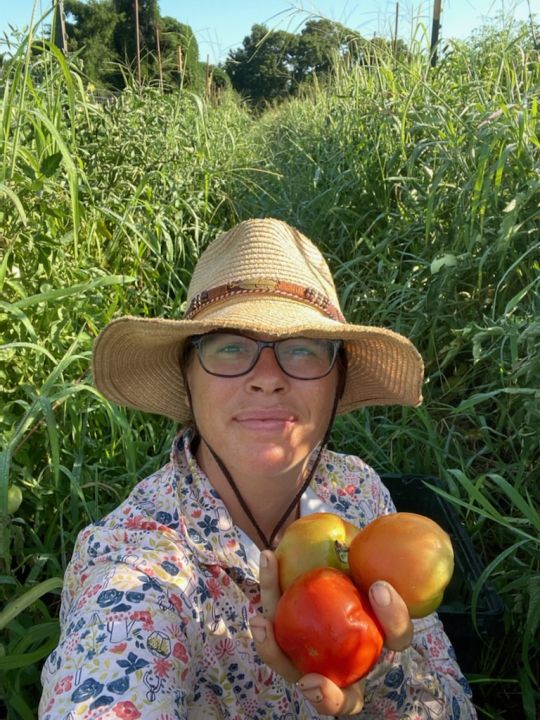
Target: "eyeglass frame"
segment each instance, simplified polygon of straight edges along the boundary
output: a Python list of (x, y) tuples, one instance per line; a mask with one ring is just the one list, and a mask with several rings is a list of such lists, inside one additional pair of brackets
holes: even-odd
[[(251, 372), (259, 360), (263, 349), (268, 348), (272, 349), (276, 362), (284, 374), (294, 379), (307, 381), (320, 379), (330, 374), (336, 364), (336, 361), (344, 347), (343, 340), (339, 339), (325, 338), (306, 338), (304, 339), (324, 340), (332, 344), (334, 352), (329, 369), (324, 374), (311, 378), (299, 377), (292, 375), (283, 368), (275, 350), (275, 346), (283, 341), (297, 338), (301, 340), (305, 336), (293, 336), (271, 341), (267, 341), (255, 339), (244, 333), (233, 330), (217, 330), (206, 333), (190, 336), (187, 345), (195, 348), (201, 366), (205, 372), (216, 377), (231, 378), (241, 377)], [(245, 371), (231, 375), (226, 375), (213, 372), (207, 369), (204, 364), (201, 356), (200, 345), (203, 339), (209, 336), (218, 334), (236, 335), (251, 340), (257, 344), (257, 352), (251, 366)]]

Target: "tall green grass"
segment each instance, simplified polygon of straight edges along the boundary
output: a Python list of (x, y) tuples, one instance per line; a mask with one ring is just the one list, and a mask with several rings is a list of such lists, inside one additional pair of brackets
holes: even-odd
[[(233, 176), (241, 174), (246, 158), (245, 135), (252, 121), (233, 101), (225, 98), (218, 112), (191, 93), (164, 96), (151, 87), (129, 87), (114, 104), (102, 106), (94, 102), (80, 73), (51, 45), (29, 38), (3, 70), (0, 124), (0, 218), (2, 253), (0, 268), (1, 385), (0, 434), (0, 606), (7, 605), (0, 619), (1, 644), (1, 698), (12, 718), (34, 718), (39, 694), (39, 664), (57, 639), (58, 588), (78, 530), (116, 506), (140, 476), (155, 468), (167, 453), (173, 429), (162, 419), (140, 416), (111, 406), (94, 392), (88, 375), (92, 342), (105, 323), (119, 312), (146, 315), (180, 316), (191, 271), (202, 245), (220, 228), (235, 223), (238, 217), (228, 190)], [(8, 514), (8, 486), (22, 489), (22, 506)]]
[[(485, 31), (470, 42), (451, 45), (434, 71), (422, 51), (403, 64), (378, 49), (369, 66), (337, 67), (330, 84), (314, 84), (304, 95), (254, 119), (228, 94), (215, 104), (188, 93), (161, 95), (155, 88), (130, 86), (113, 104), (95, 103), (79, 70), (47, 43), (28, 38), (2, 72), (0, 91), (0, 331), (1, 335), (0, 578), (0, 697), (10, 718), (35, 718), (41, 662), (57, 640), (58, 588), (78, 530), (116, 505), (136, 482), (164, 462), (175, 428), (165, 421), (111, 406), (93, 390), (88, 367), (93, 340), (106, 322), (119, 314), (181, 316), (191, 271), (201, 250), (219, 231), (246, 217), (274, 215), (297, 225), (322, 246), (330, 259), (346, 314), (351, 321), (384, 325), (411, 336), (426, 360), (425, 404), (419, 409), (372, 409), (339, 419), (331, 440), (337, 448), (361, 454), (380, 471), (440, 474), (486, 564), (485, 578), (495, 584), (505, 603), (505, 635), (487, 650), (474, 678), (477, 701), (484, 718), (534, 717), (539, 697), (538, 625), (540, 616), (538, 430), (540, 419), (539, 207), (538, 60), (522, 31)], [(8, 486), (22, 489), (22, 505), (7, 513)]]
[(538, 628), (540, 620), (539, 460), (540, 386), (540, 308), (539, 173), (540, 169), (538, 99), (540, 65), (524, 31), (489, 31), (469, 43), (457, 43), (448, 48), (440, 65), (433, 72), (421, 53), (401, 65), (390, 55), (379, 54), (372, 65), (337, 71), (331, 87), (319, 88), (261, 118), (264, 156), (272, 173), (263, 193), (241, 199), (244, 215), (255, 205), (259, 214), (275, 214), (298, 225), (318, 240), (331, 258), (346, 314), (352, 321), (385, 325), (411, 336), (426, 361), (425, 405), (418, 410), (375, 409), (338, 420), (334, 438), (337, 447), (362, 452), (379, 470), (437, 474), (446, 480), (451, 498), (461, 507), (473, 539), (488, 566), (488, 574), (507, 604), (506, 637), (497, 639), (497, 651), (489, 651), (475, 681), (487, 717), (535, 717), (539, 696)]

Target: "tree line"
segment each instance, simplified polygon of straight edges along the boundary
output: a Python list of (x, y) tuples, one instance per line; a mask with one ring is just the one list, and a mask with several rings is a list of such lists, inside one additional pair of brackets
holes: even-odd
[(133, 0), (64, 0), (64, 6), (68, 51), (79, 55), (85, 75), (99, 89), (122, 90), (135, 71), (137, 56), (139, 54), (142, 81), (147, 83), (160, 80), (166, 88), (176, 88), (182, 85), (198, 90), (202, 87), (205, 75), (204, 65), (200, 62), (198, 44), (191, 27), (173, 18), (160, 15), (158, 0), (138, 0), (138, 42)]
[(361, 63), (365, 65), (374, 64), (381, 49), (390, 50), (401, 59), (408, 55), (408, 50), (403, 41), (391, 42), (379, 37), (368, 40), (355, 31), (339, 23), (322, 18), (309, 20), (298, 35), (284, 31), (271, 31), (261, 24), (254, 25), (249, 36), (245, 37), (241, 48), (231, 51), (223, 66), (231, 81), (233, 88), (256, 105), (282, 99), (297, 93), (300, 87), (316, 78), (324, 80), (338, 61), (349, 65)]
[(322, 18), (309, 20), (298, 34), (280, 30), (270, 30), (263, 24), (255, 24), (239, 48), (230, 51), (225, 62), (215, 67), (200, 60), (197, 41), (190, 26), (168, 16), (161, 16), (158, 0), (138, 0), (138, 42), (133, 0), (65, 0), (66, 29), (69, 52), (79, 55), (86, 76), (96, 87), (114, 91), (122, 90), (134, 72), (138, 57), (142, 82), (159, 82), (167, 92), (184, 86), (200, 93), (210, 82), (213, 88), (231, 87), (258, 108), (298, 93), (300, 87), (314, 78), (323, 79), (338, 60), (353, 63), (371, 64), (381, 48), (389, 49), (402, 58), (409, 53), (403, 41), (390, 42), (382, 38), (366, 39), (357, 32), (339, 23)]

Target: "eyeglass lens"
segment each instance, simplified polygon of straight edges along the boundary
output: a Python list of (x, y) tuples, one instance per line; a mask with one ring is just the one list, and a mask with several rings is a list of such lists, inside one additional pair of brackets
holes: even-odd
[[(231, 377), (244, 374), (250, 371), (256, 363), (261, 349), (265, 346), (264, 342), (240, 335), (227, 333), (212, 333), (199, 337), (196, 343), (201, 363), (206, 371), (212, 374)], [(284, 372), (292, 377), (300, 379), (316, 379), (328, 374), (333, 365), (339, 345), (339, 341), (299, 337), (282, 339), (272, 344), (276, 359)]]

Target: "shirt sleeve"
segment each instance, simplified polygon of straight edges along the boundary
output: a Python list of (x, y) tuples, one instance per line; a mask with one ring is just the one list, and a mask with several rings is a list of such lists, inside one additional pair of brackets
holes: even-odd
[(43, 691), (39, 713), (40, 720), (91, 719), (161, 720), (168, 717), (186, 718), (186, 688), (193, 686), (189, 644), (187, 640), (185, 610), (181, 595), (172, 593), (167, 586), (132, 559), (124, 561), (106, 560), (82, 569), (76, 554), (67, 572), (62, 604), (62, 632), (59, 645), (46, 662), (42, 674)]
[(476, 712), (472, 703), (470, 687), (458, 667), (453, 649), (435, 613), (425, 618), (413, 621), (415, 632), (411, 646), (403, 652), (395, 652), (384, 650), (380, 660), (367, 678), (365, 696), (365, 709), (359, 717), (363, 720), (383, 718), (399, 718), (405, 720), (466, 720), (476, 718)]

